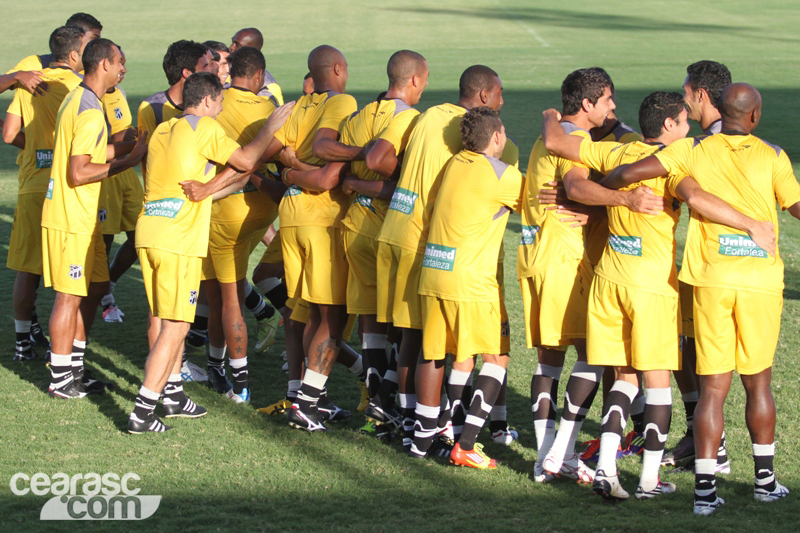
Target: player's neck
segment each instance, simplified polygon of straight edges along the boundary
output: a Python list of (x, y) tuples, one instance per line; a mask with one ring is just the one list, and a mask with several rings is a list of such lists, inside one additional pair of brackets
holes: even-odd
[(177, 106), (182, 106), (183, 102), (182, 97), (182, 93), (184, 82), (182, 79), (181, 81), (170, 87), (166, 92), (167, 95), (170, 101)]
[(408, 105), (412, 106), (410, 97), (408, 96), (407, 91), (403, 88), (395, 88), (389, 87), (385, 95), (384, 99), (388, 100), (393, 99), (397, 99), (401, 100)]
[(91, 90), (99, 100), (103, 94), (105, 94), (109, 87), (104, 81), (101, 76), (89, 75), (85, 75), (82, 84)]
[[(255, 84), (250, 79), (243, 77), (237, 77), (230, 80), (231, 87), (241, 89), (257, 94), (261, 87), (261, 83)], [(256, 85), (260, 85), (257, 88)], [(263, 77), (261, 81), (263, 82)]]
[(569, 122), (582, 129), (588, 131), (595, 127), (595, 125), (589, 121), (588, 115), (585, 113), (579, 113), (571, 115), (563, 115), (561, 121), (564, 122)]
[(705, 130), (715, 122), (721, 119), (721, 114), (714, 106), (708, 105), (709, 106), (705, 109), (700, 118), (699, 124), (702, 130), (706, 131)]
[(746, 134), (751, 134), (753, 130), (752, 124), (744, 123), (736, 120), (723, 118), (722, 120), (721, 129), (723, 133), (727, 133), (734, 132)]

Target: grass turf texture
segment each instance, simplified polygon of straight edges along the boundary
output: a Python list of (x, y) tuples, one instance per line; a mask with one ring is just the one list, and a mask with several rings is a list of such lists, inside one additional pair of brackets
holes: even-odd
[[(126, 315), (124, 324), (96, 322), (86, 360), (99, 376), (116, 384), (113, 393), (74, 402), (53, 401), (44, 393), (49, 376), (41, 360), (12, 364), (13, 318), (10, 300), (0, 316), (0, 346), (7, 347), (0, 360), (0, 509), (3, 524), (21, 532), (44, 528), (37, 516), (47, 497), (12, 495), (7, 484), (13, 473), (138, 473), (142, 495), (163, 495), (159, 511), (145, 522), (123, 524), (124, 529), (171, 530), (445, 530), (455, 525), (470, 530), (543, 529), (557, 531), (606, 529), (641, 532), (658, 528), (734, 530), (785, 529), (800, 521), (798, 450), (800, 417), (793, 407), (799, 399), (800, 373), (795, 365), (800, 317), (800, 225), (784, 215), (780, 242), (786, 267), (786, 298), (773, 382), (778, 411), (776, 471), (781, 482), (796, 492), (786, 500), (767, 505), (753, 501), (751, 451), (743, 418), (744, 394), (735, 380), (727, 405), (727, 434), (733, 472), (718, 480), (719, 494), (729, 501), (711, 520), (692, 516), (692, 474), (663, 475), (678, 484), (678, 493), (650, 501), (607, 505), (585, 488), (561, 480), (543, 487), (531, 481), (535, 443), (530, 416), (529, 385), (536, 353), (525, 348), (521, 301), (514, 272), (520, 220), (515, 214), (506, 233), (506, 294), (512, 327), (512, 361), (509, 374), (509, 423), (520, 431), (520, 441), (507, 448), (491, 443), (485, 430), (481, 437), (488, 453), (502, 464), (495, 473), (453, 468), (435, 460), (416, 462), (403, 456), (398, 442), (388, 446), (356, 432), (364, 418), (357, 413), (349, 423), (332, 424), (328, 435), (308, 435), (253, 410), (282, 398), (287, 381), (281, 367), (282, 333), (268, 355), (249, 357), (253, 406), (236, 405), (199, 384), (187, 384), (187, 392), (210, 412), (203, 420), (176, 420), (176, 429), (164, 435), (128, 436), (125, 425), (143, 375), (147, 307), (138, 264), (119, 281), (114, 295)], [(800, 63), (797, 54), (798, 11), (785, 2), (698, 2), (643, 3), (578, 1), (567, 4), (523, 0), (413, 2), (385, 6), (363, 1), (322, 4), (302, 0), (283, 5), (225, 5), (203, 1), (146, 2), (128, 4), (91, 1), (78, 4), (4, 2), (3, 13), (10, 29), (0, 35), (3, 72), (29, 53), (46, 53), (48, 33), (76, 10), (92, 13), (105, 25), (103, 35), (124, 46), (129, 71), (123, 84), (134, 112), (142, 99), (167, 86), (160, 64), (167, 44), (180, 38), (225, 41), (240, 27), (254, 25), (264, 31), (268, 66), (289, 99), (299, 95), (308, 50), (324, 41), (340, 48), (349, 59), (349, 90), (363, 106), (386, 87), (385, 64), (390, 54), (401, 47), (417, 50), (428, 58), (431, 75), (419, 109), (457, 98), (458, 75), (470, 64), (491, 65), (503, 78), (506, 101), (502, 116), (509, 134), (519, 143), (524, 170), (545, 107), (560, 107), (559, 86), (565, 75), (575, 68), (597, 65), (607, 68), (617, 87), (618, 116), (634, 127), (641, 98), (655, 90), (680, 90), (688, 63), (711, 58), (728, 64), (735, 80), (753, 83), (764, 96), (764, 116), (757, 134), (784, 147), (792, 158), (800, 162), (800, 140), (796, 126)], [(16, 198), (16, 150), (7, 146), (0, 149), (0, 255), (4, 262)], [(331, 396), (342, 406), (355, 411), (359, 393), (355, 377), (337, 366), (330, 381)], [(668, 447), (674, 445), (686, 429), (679, 391), (674, 387), (675, 408)], [(620, 463), (622, 485), (632, 492), (638, 482), (639, 460), (624, 459)], [(599, 435), (600, 401), (594, 403), (580, 440)], [(53, 291), (42, 289), (36, 309), (45, 325), (52, 305)], [(10, 296), (15, 274), (1, 270), (0, 291)], [(53, 531), (72, 530), (74, 524), (50, 522)], [(249, 316), (250, 346), (254, 345), (254, 321)], [(83, 522), (83, 527), (120, 527)], [(11, 96), (7, 92), (0, 99), (4, 109)]]

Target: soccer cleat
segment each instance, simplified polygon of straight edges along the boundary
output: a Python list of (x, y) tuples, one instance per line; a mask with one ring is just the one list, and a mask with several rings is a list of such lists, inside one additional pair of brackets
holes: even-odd
[(683, 463), (687, 463), (695, 459), (695, 452), (693, 436), (686, 434), (681, 439), (669, 453), (665, 454), (661, 462), (662, 465), (669, 465), (676, 466)]
[(788, 496), (790, 492), (788, 488), (775, 481), (775, 488), (770, 491), (760, 487), (756, 483), (754, 490), (754, 497), (757, 501), (762, 502), (769, 503)]
[(715, 469), (715, 473), (720, 474), (729, 474), (731, 471), (731, 465), (728, 454), (726, 446), (725, 437), (724, 432), (718, 449), (717, 460)]
[(73, 372), (74, 380), (81, 382), (87, 394), (103, 394), (108, 389), (112, 388), (112, 384), (107, 382), (100, 381), (89, 369), (84, 366), (78, 370)]
[(182, 404), (163, 405), (164, 413), (166, 418), (198, 418), (207, 414), (207, 410), (204, 408), (195, 404), (187, 395)]
[(543, 467), (541, 462), (536, 461), (534, 465), (534, 481), (537, 483), (548, 483), (552, 481), (555, 476), (545, 471)]
[(582, 461), (596, 464), (598, 460), (599, 456), (600, 442), (600, 437), (592, 440), (581, 443), (581, 445), (587, 446), (586, 447), (579, 457)]
[(513, 442), (517, 440), (519, 436), (518, 432), (516, 430), (506, 427), (507, 428), (493, 432), (491, 435), (492, 440), (496, 443), (502, 444), (508, 446)]
[(376, 423), (377, 422), (368, 421), (364, 426), (359, 429), (359, 432), (365, 435), (374, 437), (383, 442), (389, 442), (392, 438), (392, 430), (388, 426)]
[(662, 494), (674, 493), (676, 490), (676, 484), (669, 482), (664, 482), (659, 479), (658, 483), (655, 488), (648, 491), (646, 491), (640, 486), (636, 488), (635, 497), (638, 499), (651, 499)]
[(592, 488), (594, 493), (600, 495), (605, 499), (611, 501), (621, 501), (629, 498), (629, 495), (621, 486), (617, 475), (611, 476), (606, 476), (603, 470), (598, 470), (595, 475)]
[(349, 419), (352, 415), (350, 411), (343, 409), (328, 401), (325, 405), (319, 404), (318, 403), (317, 408), (319, 415), (319, 419), (324, 422), (328, 421), (333, 422)]
[[(556, 476), (563, 477), (574, 480), (579, 484), (589, 484), (593, 482), (595, 475), (594, 470), (588, 467), (584, 462), (580, 460), (577, 454), (573, 454), (572, 456), (563, 460)], [(543, 464), (544, 471), (549, 471), (547, 462), (550, 455), (547, 456)]]
[(31, 342), (43, 348), (48, 349), (51, 347), (49, 341), (42, 330), (38, 322), (31, 324), (30, 337)]
[[(448, 420), (443, 428), (438, 426), (437, 431), (437, 435), (441, 435), (445, 439), (455, 442), (456, 438), (453, 425), (451, 420)], [(401, 427), (402, 425), (402, 417), (401, 419)]]
[(367, 420), (381, 424), (390, 426), (393, 430), (399, 430), (402, 426), (402, 417), (395, 409), (384, 409), (375, 403), (370, 401), (364, 413)]
[(244, 388), (242, 393), (234, 393), (233, 389), (229, 390), (226, 394), (227, 398), (228, 398), (234, 401), (234, 403), (250, 403), (250, 392), (248, 388)]
[(193, 382), (208, 381), (208, 375), (202, 368), (187, 360), (183, 360), (181, 368), (181, 377), (184, 382)]
[(621, 456), (639, 455), (643, 453), (644, 449), (644, 437), (642, 433), (635, 431), (631, 431), (625, 437), (621, 445)]
[[(359, 386), (361, 394), (360, 402), (357, 408), (357, 412), (364, 412), (370, 404), (370, 398), (369, 394), (368, 389), (365, 382), (359, 381)], [(288, 363), (287, 365), (287, 371), (288, 369)]]
[(272, 345), (282, 316), (276, 310), (271, 317), (258, 321), (257, 324), (256, 336), (257, 340), (254, 350), (255, 353), (263, 353)]
[(62, 387), (54, 388), (51, 384), (48, 388), (48, 393), (52, 398), (67, 399), (79, 399), (85, 397), (87, 393), (82, 383), (73, 379), (68, 383)]
[(102, 314), (105, 322), (123, 322), (122, 318), (124, 314), (116, 305), (111, 304), (103, 308), (103, 312)]
[(715, 474), (730, 474), (731, 470), (731, 464), (729, 460), (725, 460), (721, 462), (718, 461), (715, 467)]
[(232, 390), (233, 386), (229, 379), (227, 378), (224, 367), (213, 367), (209, 366), (208, 368), (207, 381), (210, 388), (220, 394), (227, 394), (228, 391)]
[(451, 454), (455, 446), (455, 442), (445, 434), (441, 433), (435, 436), (428, 450), (427, 455), (433, 457), (449, 457)]
[(697, 515), (708, 516), (712, 514), (721, 506), (725, 504), (725, 500), (717, 496), (715, 500), (711, 502), (700, 500), (695, 500), (694, 502), (693, 513)]
[(327, 429), (323, 422), (319, 418), (317, 413), (306, 413), (301, 410), (297, 404), (293, 404), (287, 412), (287, 420), (290, 426), (297, 429), (301, 429), (311, 433), (319, 431), (325, 432)]
[(462, 450), (460, 444), (456, 443), (450, 454), (450, 463), (459, 466), (465, 466), (478, 469), (497, 469), (496, 461), (490, 458), (483, 452), (483, 448), (481, 444), (475, 443), (473, 450)]
[(275, 403), (270, 405), (266, 407), (257, 409), (258, 412), (268, 415), (278, 415), (285, 414), (287, 410), (292, 407), (292, 402), (284, 398)]
[(145, 421), (141, 421), (132, 414), (131, 415), (128, 421), (128, 425), (127, 429), (130, 434), (139, 434), (147, 432), (164, 432), (173, 429), (173, 427), (165, 425), (154, 413)]
[(31, 345), (31, 341), (22, 341), (24, 342), (16, 341), (15, 353), (13, 359), (14, 362), (19, 362), (32, 360), (37, 356)]

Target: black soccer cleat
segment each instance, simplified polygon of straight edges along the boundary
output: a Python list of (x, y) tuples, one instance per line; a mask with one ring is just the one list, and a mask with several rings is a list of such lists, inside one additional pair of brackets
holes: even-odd
[(367, 419), (382, 425), (385, 425), (398, 432), (402, 427), (403, 418), (395, 409), (383, 408), (379, 405), (371, 401), (367, 407), (364, 413)]
[(127, 429), (130, 434), (140, 434), (148, 432), (165, 432), (174, 428), (166, 425), (154, 414), (153, 414), (145, 420), (141, 421), (132, 414), (128, 421)]
[(198, 418), (206, 415), (208, 413), (206, 409), (196, 404), (187, 396), (184, 399), (183, 403), (170, 405), (164, 404), (163, 406), (165, 418)]
[(81, 382), (76, 382), (74, 379), (62, 387), (53, 388), (52, 384), (48, 389), (48, 393), (51, 397), (61, 399), (79, 399), (85, 397), (87, 393)]
[(77, 370), (73, 370), (73, 376), (75, 381), (81, 382), (87, 394), (104, 394), (107, 388), (109, 390), (113, 387), (113, 383), (100, 381), (89, 369), (84, 366)]
[(226, 375), (224, 367), (222, 368), (218, 367), (208, 366), (207, 371), (208, 384), (211, 389), (220, 394), (226, 394), (233, 389), (233, 385)]
[(287, 412), (287, 420), (290, 426), (297, 429), (301, 429), (311, 433), (320, 431), (325, 432), (327, 428), (321, 420), (317, 413), (307, 413), (301, 410), (297, 404), (293, 404), (291, 408)]

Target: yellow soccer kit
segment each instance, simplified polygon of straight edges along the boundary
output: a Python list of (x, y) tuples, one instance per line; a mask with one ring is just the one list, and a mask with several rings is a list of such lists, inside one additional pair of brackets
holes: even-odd
[[(694, 287), (694, 317), (698, 374), (720, 374), (736, 369), (740, 374), (755, 374), (771, 366), (778, 337), (778, 327), (759, 329), (750, 326), (756, 324), (780, 324), (784, 267), (778, 247), (774, 257), (770, 257), (745, 234), (728, 226), (712, 223), (693, 211), (688, 230), (683, 262), (679, 278)], [(756, 219), (773, 222), (777, 237), (779, 232), (775, 201), (784, 209), (800, 201), (800, 190), (789, 159), (781, 148), (770, 144), (753, 135), (724, 131), (718, 134), (679, 141), (655, 155), (666, 169), (677, 176), (692, 176), (704, 190), (719, 197), (744, 214)]]
[[(348, 260), (347, 304), (349, 314), (375, 315), (377, 311), (377, 236), (389, 205), (389, 201), (356, 193), (342, 222), (346, 256)], [(364, 146), (370, 142), (383, 139), (392, 144), (398, 156), (404, 151), (419, 112), (399, 99), (387, 99), (374, 102), (366, 106), (343, 126), (340, 142), (353, 146)], [(388, 179), (368, 169), (364, 161), (353, 161), (351, 165), (352, 172), (361, 180), (383, 180)]]
[[(346, 305), (347, 264), (342, 241), (340, 223), (347, 208), (347, 198), (340, 188), (321, 192), (304, 190), (293, 185), (286, 192), (280, 204), (279, 211), (284, 261), (285, 279), (289, 297), (298, 297), (315, 304)], [(344, 121), (357, 110), (355, 99), (349, 95), (330, 91), (323, 93), (314, 93), (301, 97), (293, 109), (290, 118), (274, 136), (284, 145), (292, 147), (300, 160), (313, 165), (324, 165), (325, 161), (315, 158), (312, 152), (313, 141), (317, 131), (324, 128), (339, 131)]]
[[(133, 231), (142, 208), (144, 195), (141, 182), (135, 170), (131, 168), (124, 171), (110, 179), (102, 181), (98, 215), (101, 230), (104, 235), (114, 235), (121, 232)], [(132, 114), (126, 98), (125, 92), (119, 87), (115, 87), (113, 91), (102, 96), (105, 108), (111, 136), (126, 130), (132, 127)]]
[[(590, 364), (606, 366), (632, 366), (639, 371), (680, 369), (678, 346), (679, 324), (677, 274), (675, 264), (676, 241), (674, 235), (680, 214), (680, 203), (676, 198), (674, 188), (679, 181), (671, 176), (651, 179), (631, 185), (622, 190), (631, 190), (640, 186), (649, 186), (654, 194), (665, 198), (665, 210), (654, 217), (634, 212), (624, 207), (607, 208), (609, 236), (601, 259), (595, 270), (589, 298), (587, 326), (587, 349)], [(583, 141), (581, 145), (580, 158), (583, 164), (605, 175), (620, 165), (633, 163), (659, 151), (664, 146), (636, 141), (627, 144)]]
[[(571, 170), (582, 165), (548, 153), (540, 136), (532, 148), (527, 171), (525, 198), (522, 214), (522, 234), (518, 250), (517, 267), (524, 307), (527, 343), (529, 348), (539, 345), (555, 347), (571, 344), (572, 340), (585, 338), (587, 302), (592, 275), (592, 270), (585, 253), (583, 228), (572, 228), (560, 220), (564, 217), (538, 203), (537, 192), (547, 182), (560, 181)], [(565, 132), (590, 140), (589, 133), (568, 122), (561, 122)]]
[(447, 166), (433, 213), (420, 276), (419, 293), (423, 298), (423, 352), (426, 359), (443, 359), (447, 353), (453, 353), (459, 361), (479, 353), (500, 354), (509, 352), (509, 326), (502, 321), (500, 290), (497, 280), (498, 260), (509, 213), (521, 207), (524, 180), (516, 168), (484, 154), (463, 150), (454, 156)]
[(87, 87), (82, 84), (69, 93), (62, 103), (57, 115), (51, 174), (42, 213), (43, 274), (46, 286), (53, 286), (56, 291), (86, 297), (89, 282), (108, 280), (108, 269), (103, 253), (98, 261), (92, 252), (102, 248), (102, 241), (97, 222), (97, 209), (100, 190), (99, 182), (74, 187), (70, 180), (70, 156), (89, 155), (92, 163), (104, 164), (106, 160), (108, 133), (104, 111), (100, 99)]
[(258, 93), (258, 96), (268, 99), (276, 107), (284, 104), (284, 100), (281, 89), (274, 78), (266, 69), (264, 72), (264, 85)]
[(167, 91), (161, 91), (142, 101), (138, 109), (137, 116), (137, 126), (139, 131), (146, 130), (148, 133), (147, 137), (148, 143), (156, 128), (159, 124), (183, 113), (183, 106), (175, 103), (170, 99)]
[[(50, 65), (53, 60), (52, 54), (46, 54), (44, 55), (31, 55), (24, 58), (11, 69), (6, 72), (6, 75), (20, 71), (25, 71), (40, 70)], [(32, 113), (30, 99), (23, 99), (17, 98), (28, 92), (24, 89), (17, 88), (14, 97), (6, 112), (21, 117), (26, 115), (31, 117)], [(22, 161), (28, 151), (27, 146), (17, 155), (16, 164), (22, 166)]]

